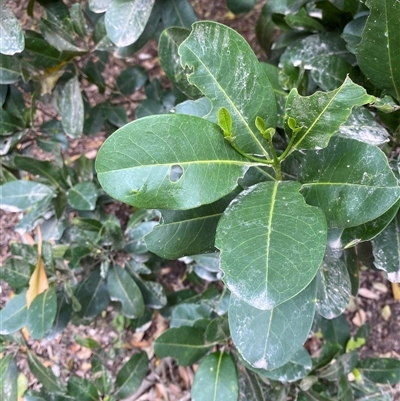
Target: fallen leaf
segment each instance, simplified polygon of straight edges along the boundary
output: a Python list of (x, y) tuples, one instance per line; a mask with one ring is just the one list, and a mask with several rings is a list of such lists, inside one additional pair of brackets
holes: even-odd
[(389, 305), (385, 305), (382, 309), (381, 314), (382, 318), (386, 321), (389, 321), (391, 316), (391, 309)]
[(352, 321), (355, 326), (360, 327), (366, 322), (366, 314), (364, 310), (362, 309), (361, 309), (357, 311)]
[(392, 281), (391, 285), (392, 285), (393, 298), (396, 300), (400, 300), (400, 285), (397, 283), (393, 283)]
[(376, 300), (379, 299), (379, 295), (372, 291), (366, 288), (360, 288), (358, 292), (358, 295), (368, 299)]
[(374, 283), (373, 284), (373, 288), (378, 291), (382, 293), (386, 293), (388, 292), (388, 288), (387, 287), (384, 283), (380, 282), (376, 282)]

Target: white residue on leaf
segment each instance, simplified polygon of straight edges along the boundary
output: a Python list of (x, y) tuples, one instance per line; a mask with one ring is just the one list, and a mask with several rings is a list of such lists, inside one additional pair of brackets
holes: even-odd
[(253, 363), (253, 365), (255, 368), (267, 370), (268, 368), (268, 364), (265, 358), (260, 358), (260, 359)]

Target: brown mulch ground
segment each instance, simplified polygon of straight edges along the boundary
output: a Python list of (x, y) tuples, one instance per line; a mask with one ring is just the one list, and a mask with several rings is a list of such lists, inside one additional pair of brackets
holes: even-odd
[[(96, 350), (91, 350), (77, 344), (75, 340), (76, 336), (83, 338), (88, 337), (95, 339), (101, 345), (102, 355), (106, 356), (106, 365), (114, 375), (125, 361), (131, 356), (134, 350), (145, 350), (151, 359), (154, 355), (152, 345), (155, 338), (167, 328), (167, 323), (159, 314), (145, 331), (137, 332), (120, 329), (112, 308), (108, 309), (89, 326), (75, 326), (70, 323), (65, 331), (52, 340), (35, 341), (29, 340), (28, 345), (54, 373), (64, 379), (68, 378), (71, 374), (91, 378), (90, 358)], [(361, 290), (359, 296), (352, 300), (347, 316), (354, 333), (363, 322), (367, 321), (371, 328), (370, 338), (361, 353), (362, 357), (377, 356), (388, 356), (400, 359), (400, 302), (394, 299), (391, 286), (382, 272), (366, 271), (362, 273)], [(179, 401), (190, 400), (190, 393), (195, 367), (178, 367), (174, 361), (168, 358), (160, 361), (153, 357), (151, 364), (151, 371), (138, 393), (129, 400), (160, 400)], [(192, 3), (201, 19), (209, 19), (216, 20), (232, 27), (244, 36), (261, 59), (266, 59), (256, 40), (254, 30), (263, 1), (249, 15), (235, 16), (227, 9), (225, 0), (210, 2), (206, 0), (193, 0)], [(159, 76), (161, 72), (157, 58), (156, 43), (152, 42), (128, 61), (115, 59), (110, 65), (105, 73), (106, 79), (110, 86), (120, 70), (128, 64), (133, 65), (141, 64), (152, 77)], [(0, 211), (0, 263), (9, 256), (9, 245), (11, 241), (28, 242), (32, 239), (28, 236), (21, 237), (12, 230), (22, 215)], [(93, 159), (105, 136), (101, 135), (96, 137), (86, 137), (72, 141), (67, 156), (71, 161), (83, 153)], [(128, 117), (132, 118), (134, 109), (144, 97), (143, 92), (138, 92), (123, 101), (128, 111)], [(87, 83), (84, 91), (94, 104), (106, 99), (108, 92), (103, 95), (99, 94), (96, 87)], [(18, 361), (19, 369), (26, 374), (31, 388), (37, 388), (38, 384), (27, 368), (23, 351)], [(9, 296), (9, 289), (4, 282), (0, 282), (0, 307), (3, 307)], [(17, 11), (25, 9), (27, 1), (7, 3)], [(126, 219), (130, 209), (123, 208), (115, 213), (122, 219)], [(44, 156), (40, 150), (36, 149), (36, 156), (40, 158)], [(169, 270), (180, 269), (173, 266)], [(46, 115), (48, 111), (41, 118), (46, 119)]]

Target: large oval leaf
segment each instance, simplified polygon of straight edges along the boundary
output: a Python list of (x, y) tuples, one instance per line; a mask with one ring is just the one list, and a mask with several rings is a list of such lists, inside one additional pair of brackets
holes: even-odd
[(107, 9), (105, 16), (105, 24), (108, 35), (115, 44), (120, 47), (128, 46), (136, 41), (143, 31), (150, 16), (155, 0), (113, 0)]
[(375, 260), (374, 261), (374, 265), (379, 269), (384, 270), (387, 274), (389, 280), (393, 282), (400, 282), (400, 217), (398, 214), (389, 225), (376, 237), (372, 240), (373, 252)]
[(192, 400), (195, 401), (237, 401), (239, 394), (239, 386), (237, 372), (235, 362), (231, 356), (223, 352), (215, 352), (204, 358), (196, 372), (191, 392)]
[(0, 334), (7, 335), (15, 332), (19, 330), (25, 326), (28, 314), (26, 302), (26, 291), (23, 291), (15, 296), (7, 302), (5, 306), (0, 312)]
[(316, 280), (314, 280), (306, 289), (293, 298), (270, 310), (262, 311), (251, 306), (233, 295), (231, 297), (228, 318), (233, 341), (244, 360), (254, 367), (267, 370), (279, 368), (288, 362), (304, 343), (309, 333), (314, 316), (315, 310)]
[(3, 401), (14, 401), (18, 400), (18, 371), (16, 363), (12, 355), (2, 356), (0, 363), (0, 393), (2, 396)]
[(193, 69), (193, 73), (188, 76), (189, 82), (198, 87), (203, 94), (208, 97), (213, 104), (213, 108), (208, 118), (216, 122), (218, 110), (222, 107), (226, 108), (232, 117), (232, 132), (236, 139), (237, 145), (246, 152), (266, 155), (263, 145), (264, 141), (255, 125), (257, 115), (264, 119), (267, 127), (275, 127), (277, 118), (275, 97), (270, 83), (262, 67), (248, 44), (242, 36), (230, 28), (215, 22), (198, 22), (193, 24), (192, 34), (178, 47), (182, 65)]
[(249, 167), (249, 161), (237, 153), (224, 139), (218, 126), (201, 118), (184, 115), (159, 115), (139, 119), (121, 128), (105, 141), (99, 152), (96, 162), (96, 168), (101, 186), (113, 197), (126, 203), (144, 208), (189, 209), (205, 204), (211, 203), (231, 192), (237, 186), (237, 180), (242, 177)]
[(321, 150), (308, 152), (299, 168), (299, 181), (304, 184), (302, 191), (308, 203), (321, 208), (325, 213), (329, 226), (342, 228), (360, 225), (377, 218), (388, 210), (400, 198), (400, 188), (395, 177), (390, 168), (385, 154), (377, 147), (353, 140), (334, 137), (327, 148)]
[(11, 10), (10, 10), (3, 1), (0, 5), (0, 35), (1, 39), (0, 44), (0, 53), (8, 55), (14, 55), (15, 53), (19, 53), (23, 51), (25, 42), (23, 33), (20, 25), (18, 20)]
[(371, 10), (364, 29), (361, 42), (356, 49), (356, 53), (360, 68), (369, 80), (380, 89), (385, 89), (400, 101), (400, 37), (399, 33), (400, 29), (400, 2), (397, 0), (367, 0), (366, 4)]
[(244, 191), (232, 202), (221, 218), (217, 228), (216, 246), (221, 250), (221, 268), (224, 273), (224, 280), (230, 290), (239, 298), (256, 308), (264, 310), (269, 309), (293, 297), (305, 288), (315, 276), (324, 256), (326, 243), (326, 222), (321, 210), (308, 206), (299, 192), (300, 184), (293, 182), (263, 182)]

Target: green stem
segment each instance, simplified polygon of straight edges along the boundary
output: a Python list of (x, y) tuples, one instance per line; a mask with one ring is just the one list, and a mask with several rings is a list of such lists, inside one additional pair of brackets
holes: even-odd
[(269, 165), (274, 165), (274, 160), (271, 160), (259, 158), (251, 155), (245, 152), (238, 147), (232, 140), (228, 140), (227, 138), (231, 138), (229, 137), (225, 137), (225, 139), (227, 139), (231, 146), (240, 154), (246, 158), (250, 160), (255, 162), (264, 164)]
[(293, 150), (292, 148), (296, 135), (294, 134), (292, 134), (292, 136), (286, 148), (283, 153), (279, 156), (279, 160), (282, 162), (291, 152)]
[(271, 153), (273, 157), (273, 168), (275, 172), (276, 178), (278, 181), (282, 181), (283, 180), (281, 168), (281, 161), (279, 157), (277, 155), (274, 147), (273, 144), (272, 137), (271, 139), (267, 141)]

